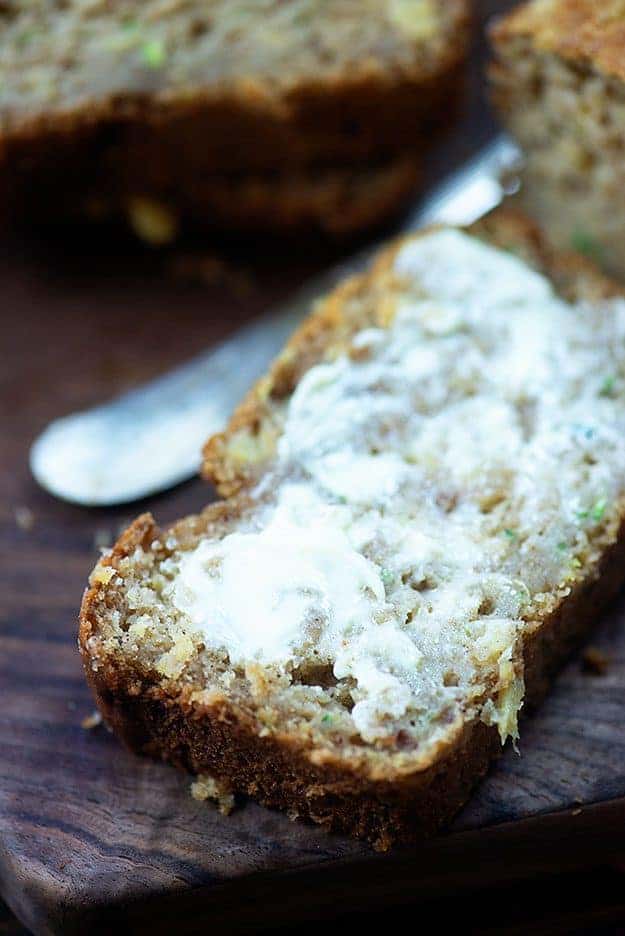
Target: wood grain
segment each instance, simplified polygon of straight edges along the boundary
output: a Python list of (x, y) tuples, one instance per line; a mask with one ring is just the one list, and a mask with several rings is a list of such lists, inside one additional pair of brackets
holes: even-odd
[[(189, 269), (199, 267), (190, 247), (159, 257), (122, 242), (84, 230), (54, 241), (5, 235), (0, 254), (0, 309), (2, 320), (0, 402), (3, 431), (0, 466), (0, 690), (0, 882), (3, 895), (24, 924), (39, 933), (108, 933), (119, 924), (134, 932), (194, 932), (207, 925), (246, 930), (381, 905), (531, 877), (563, 869), (615, 864), (624, 851), (621, 831), (625, 817), (625, 605), (602, 621), (592, 642), (610, 657), (604, 675), (584, 674), (578, 659), (571, 662), (542, 710), (523, 724), (520, 758), (508, 750), (450, 832), (413, 850), (378, 856), (357, 843), (326, 834), (248, 803), (227, 819), (189, 796), (189, 778), (166, 766), (137, 759), (124, 751), (103, 728), (84, 729), (80, 722), (93, 711), (75, 645), (76, 614), (82, 589), (100, 543), (140, 510), (151, 509), (162, 523), (199, 509), (210, 493), (198, 480), (129, 508), (88, 511), (60, 503), (37, 488), (27, 471), (27, 453), (32, 438), (51, 418), (102, 400), (193, 355), (291, 291), (298, 282), (337, 256), (319, 243), (278, 253), (253, 245), (212, 245), (219, 255), (204, 262), (205, 283), (188, 282)], [(477, 148), (492, 131), (476, 72), (463, 123), (429, 166), (432, 179)]]

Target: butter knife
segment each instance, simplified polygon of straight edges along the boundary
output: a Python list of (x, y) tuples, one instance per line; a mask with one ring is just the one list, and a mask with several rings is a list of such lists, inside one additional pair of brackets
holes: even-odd
[[(51, 422), (33, 443), (30, 453), (30, 470), (39, 484), (53, 495), (82, 506), (110, 506), (130, 502), (166, 489), (192, 477), (199, 468), (201, 446), (210, 435), (223, 428), (236, 404), (267, 367), (284, 342), (309, 309), (312, 302), (346, 275), (361, 269), (380, 246), (379, 242), (311, 280), (286, 302), (183, 365), (158, 378), (97, 407), (68, 415)], [(408, 231), (433, 223), (470, 224), (498, 205), (515, 186), (520, 154), (512, 142), (502, 134), (429, 194), (408, 218), (401, 230)]]

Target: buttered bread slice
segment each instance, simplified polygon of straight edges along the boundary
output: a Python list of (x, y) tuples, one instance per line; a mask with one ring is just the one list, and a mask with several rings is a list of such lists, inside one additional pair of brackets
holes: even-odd
[(107, 721), (135, 748), (160, 754), (269, 805), (366, 837), (381, 848), (436, 826), (454, 813), (506, 738), (518, 739), (518, 714), (526, 698), (537, 696), (551, 670), (623, 579), (622, 519), (625, 494), (625, 301), (584, 263), (553, 256), (522, 220), (503, 215), (472, 231), (434, 230), (404, 239), (384, 252), (370, 271), (347, 282), (321, 303), (232, 419), (230, 429), (207, 444), (205, 470), (228, 498), (164, 531), (144, 514), (97, 565), (82, 606), (80, 640), (86, 671)]

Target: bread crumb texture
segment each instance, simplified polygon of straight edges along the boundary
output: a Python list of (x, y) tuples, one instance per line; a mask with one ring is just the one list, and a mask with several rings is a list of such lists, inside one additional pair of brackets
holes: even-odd
[(258, 740), (297, 752), (315, 769), (355, 769), (375, 783), (423, 772), (466, 735), (467, 725), (496, 726), (502, 742), (518, 736), (517, 718), (524, 699), (525, 647), (562, 606), (598, 575), (601, 557), (617, 541), (625, 491), (625, 306), (624, 300), (566, 301), (548, 280), (518, 257), (462, 232), (445, 229), (406, 239), (383, 255), (371, 273), (347, 282), (320, 306), (234, 418), (231, 430), (208, 445), (207, 461), (232, 497), (160, 533), (148, 516), (139, 519), (96, 568), (83, 616), (81, 640), (89, 674), (94, 681), (128, 681), (135, 696), (142, 691), (180, 699), (185, 711), (208, 712), (217, 726), (236, 716)]
[(619, 0), (566, 0), (530, 0), (502, 19), (494, 29), (495, 38), (531, 37), (537, 48), (544, 52), (552, 53), (580, 64), (588, 64), (606, 74), (625, 79), (625, 61), (622, 54), (625, 41), (625, 2)]
[(521, 198), (525, 209), (542, 224), (557, 248), (578, 250), (615, 275), (625, 278), (625, 177), (621, 155), (625, 140), (625, 7), (622, 0), (533, 0), (494, 25), (492, 36), (496, 60), (491, 70), (494, 97), (503, 120), (524, 150), (526, 163)]
[(442, 59), (457, 53), (448, 46), (466, 17), (466, 4), (457, 0), (341, 0), (332, 4), (314, 0), (254, 0), (117, 0), (113, 5), (102, 0), (27, 3), (10, 0), (0, 8), (2, 35), (0, 46), (0, 115), (7, 126), (45, 108), (48, 113), (114, 95), (150, 94), (166, 103), (204, 88), (207, 94), (234, 92), (255, 106), (279, 108), (278, 97), (306, 82), (331, 82), (347, 77), (413, 74), (417, 70), (424, 75), (437, 70)]

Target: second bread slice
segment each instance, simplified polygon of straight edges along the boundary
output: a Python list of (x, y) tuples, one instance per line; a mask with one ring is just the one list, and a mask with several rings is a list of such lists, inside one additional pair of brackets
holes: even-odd
[[(469, 35), (469, 0), (288, 0), (176, 0), (118, 0), (114, 3), (72, 1), (0, 4), (0, 208), (21, 223), (32, 219), (56, 222), (66, 217), (127, 217), (136, 233), (153, 243), (167, 243), (182, 229), (221, 226), (234, 229), (297, 230), (310, 225), (333, 234), (346, 234), (387, 216), (397, 206), (397, 165), (418, 164), (434, 133), (447, 124), (462, 90), (462, 71)], [(353, 187), (365, 188), (367, 172), (372, 175), (373, 199), (368, 211), (359, 207)], [(414, 169), (410, 186), (404, 171), (402, 189), (406, 195), (414, 185)], [(341, 193), (346, 196), (343, 224), (339, 217)]]
[(524, 151), (524, 183), (519, 194), (525, 209), (539, 221), (556, 245), (588, 255), (614, 275), (625, 278), (625, 178), (623, 172), (623, 148), (625, 136), (625, 55), (624, 8), (621, 0), (552, 0), (523, 3), (494, 25), (492, 37), (496, 60), (491, 69), (493, 95), (502, 119)]

